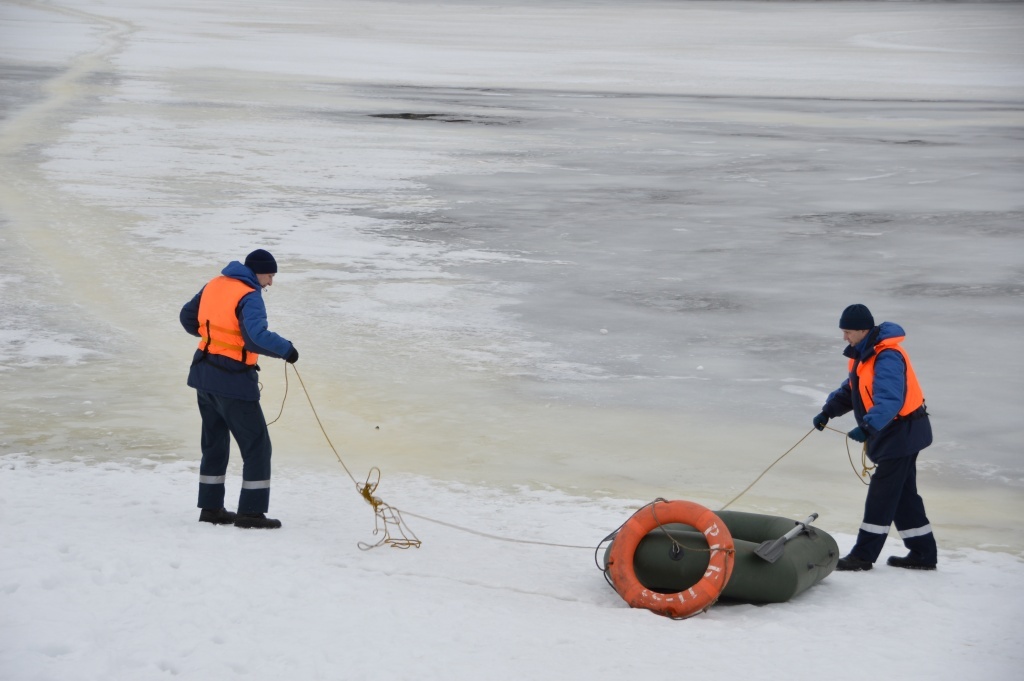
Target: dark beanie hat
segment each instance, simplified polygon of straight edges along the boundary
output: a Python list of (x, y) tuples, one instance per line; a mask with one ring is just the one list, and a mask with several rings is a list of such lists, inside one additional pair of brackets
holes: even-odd
[(247, 255), (244, 264), (257, 274), (266, 274), (277, 273), (278, 270), (276, 260), (268, 251), (261, 249), (257, 249)]
[(842, 314), (839, 323), (839, 328), (846, 330), (868, 330), (874, 327), (874, 322), (872, 314), (867, 307), (861, 304), (854, 304), (847, 307)]

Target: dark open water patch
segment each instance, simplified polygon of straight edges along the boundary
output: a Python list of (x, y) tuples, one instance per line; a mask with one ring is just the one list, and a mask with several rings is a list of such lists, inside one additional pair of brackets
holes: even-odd
[(367, 114), (371, 117), (376, 118), (393, 119), (413, 121), (428, 121), (485, 125), (513, 125), (521, 122), (515, 119), (500, 117), (476, 115), (472, 114), (464, 115), (449, 113), (420, 113), (405, 112), (401, 113), (389, 113)]
[(895, 289), (895, 293), (899, 295), (928, 297), (935, 298), (982, 298), (1005, 297), (1019, 297), (1024, 296), (1024, 281), (1020, 282), (1000, 283), (961, 283), (939, 282), (908, 284)]
[(896, 218), (892, 214), (869, 212), (830, 212), (828, 213), (820, 213), (796, 215), (789, 218), (794, 221), (815, 224), (830, 228), (841, 228), (875, 226), (891, 222)]
[[(784, 217), (786, 221), (815, 226), (826, 233), (848, 236), (855, 235), (856, 230), (878, 228), (887, 225), (891, 227), (915, 227), (927, 229), (929, 233), (944, 232), (959, 235), (966, 233), (991, 237), (1009, 237), (1018, 238), (1024, 236), (1024, 211), (955, 211), (936, 213), (887, 213), (881, 212), (837, 212), (800, 214)], [(788, 232), (788, 236), (819, 236), (818, 232), (807, 232), (798, 230)]]
[(736, 311), (742, 308), (741, 303), (724, 294), (683, 293), (672, 291), (642, 290), (615, 290), (604, 296), (609, 300), (635, 307), (652, 309), (661, 312), (705, 312)]
[(865, 231), (878, 232), (898, 218), (893, 214), (870, 212), (839, 212), (804, 214), (788, 216), (786, 220), (809, 226), (786, 230), (785, 237), (798, 239), (811, 237), (816, 238), (827, 237), (845, 239), (861, 239)]

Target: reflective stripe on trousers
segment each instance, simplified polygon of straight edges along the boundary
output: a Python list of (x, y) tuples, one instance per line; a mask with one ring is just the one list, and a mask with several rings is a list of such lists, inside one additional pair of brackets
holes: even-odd
[[(270, 480), (260, 480), (258, 481), (243, 481), (241, 487), (243, 489), (266, 489), (270, 488)], [(224, 484), (226, 480), (226, 476), (209, 476), (201, 475), (199, 479), (201, 484)]]
[(270, 480), (250, 481), (243, 481), (241, 488), (244, 489), (254, 490), (257, 489), (270, 489)]
[[(903, 530), (898, 530), (899, 536), (903, 539), (907, 539), (924, 536), (932, 533), (932, 529), (930, 523), (920, 527)], [(878, 534), (887, 535), (889, 531), (889, 526), (874, 525), (867, 523), (862, 523), (860, 530), (871, 533)]]
[(921, 527), (899, 531), (899, 536), (904, 539), (907, 539), (924, 536), (932, 533), (932, 529), (929, 523)]

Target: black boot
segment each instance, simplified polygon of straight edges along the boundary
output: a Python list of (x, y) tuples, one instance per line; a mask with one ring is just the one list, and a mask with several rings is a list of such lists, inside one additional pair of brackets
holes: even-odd
[(202, 509), (199, 519), (200, 522), (204, 522), (221, 525), (228, 524), (233, 524), (236, 520), (236, 514), (232, 512), (228, 511), (224, 508), (218, 509)]
[(279, 520), (275, 519), (267, 518), (263, 512), (256, 514), (238, 514), (234, 521), (235, 527), (250, 529), (274, 529), (279, 528), (283, 525)]
[(839, 559), (836, 568), (837, 571), (867, 571), (872, 569), (873, 565), (872, 563), (856, 556), (851, 553), (844, 557)]
[(920, 570), (935, 570), (937, 563), (934, 561), (927, 561), (917, 557), (911, 551), (906, 557), (890, 556), (887, 561), (887, 565), (902, 568)]

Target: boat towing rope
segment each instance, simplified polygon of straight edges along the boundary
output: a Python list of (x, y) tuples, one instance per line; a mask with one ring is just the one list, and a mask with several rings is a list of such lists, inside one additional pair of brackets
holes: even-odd
[[(614, 589), (631, 607), (648, 609), (655, 613), (676, 619), (684, 619), (706, 611), (715, 603), (731, 577), (735, 559), (734, 541), (728, 527), (714, 512), (696, 503), (680, 500), (670, 501), (658, 499), (638, 510), (617, 532), (609, 550), (607, 562), (607, 574)], [(634, 555), (640, 542), (649, 532), (667, 524), (681, 524), (693, 527), (705, 536), (710, 554), (709, 564), (702, 578), (695, 584), (679, 592), (666, 594), (648, 589), (638, 580), (634, 566)]]

